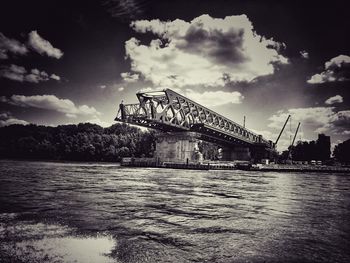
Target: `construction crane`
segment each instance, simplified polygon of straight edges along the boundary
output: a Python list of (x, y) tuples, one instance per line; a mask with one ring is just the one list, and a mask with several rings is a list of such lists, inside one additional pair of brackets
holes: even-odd
[(291, 150), (294, 144), (300, 125), (300, 122), (299, 122), (295, 133), (294, 136), (292, 143), (289, 148), (288, 153), (288, 158), (291, 159)]
[(279, 134), (277, 139), (276, 140), (275, 145), (274, 143), (275, 147), (276, 147), (279, 140), (284, 130), (287, 123), (291, 116), (292, 115), (288, 115), (288, 116), (284, 124), (282, 129)]

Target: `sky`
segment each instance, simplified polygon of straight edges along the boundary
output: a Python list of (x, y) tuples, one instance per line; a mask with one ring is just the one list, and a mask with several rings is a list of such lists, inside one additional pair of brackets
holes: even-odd
[(105, 127), (113, 124), (120, 102), (137, 103), (135, 94), (139, 91), (172, 89), (241, 124), (246, 115), (246, 127), (270, 140), (275, 141), (288, 115), (293, 116), (278, 144), (278, 149), (283, 150), (289, 145), (298, 123), (302, 122), (297, 140), (315, 140), (320, 132), (329, 135), (333, 145), (350, 138), (350, 46), (348, 10), (345, 1), (275, 1), (181, 0), (177, 1), (137, 0), (103, 0), (75, 1), (57, 0), (45, 1), (5, 0), (1, 2), (0, 17), (0, 126), (31, 123), (52, 126), (84, 122), (95, 123)]

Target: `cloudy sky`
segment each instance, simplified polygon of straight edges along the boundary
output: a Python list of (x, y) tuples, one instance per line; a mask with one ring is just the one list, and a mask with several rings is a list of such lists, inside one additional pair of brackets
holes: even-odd
[(286, 147), (299, 121), (301, 122), (301, 132), (297, 139), (308, 140), (316, 139), (318, 133), (330, 134), (333, 144), (350, 138), (350, 46), (348, 10), (345, 1), (332, 1), (331, 5), (326, 1), (267, 1), (183, 0), (175, 1), (137, 0), (45, 1), (37, 0), (29, 1), (5, 0), (1, 2), (0, 21), (0, 126), (31, 123), (50, 125), (85, 122), (92, 122), (105, 126), (112, 125), (120, 101), (136, 102), (136, 91), (171, 88), (218, 112), (239, 123), (246, 117), (246, 127), (262, 134), (268, 139), (275, 140), (288, 114), (292, 114), (292, 120), (281, 140), (279, 149)]

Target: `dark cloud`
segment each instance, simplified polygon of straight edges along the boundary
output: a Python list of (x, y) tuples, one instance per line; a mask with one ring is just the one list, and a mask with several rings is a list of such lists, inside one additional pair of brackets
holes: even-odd
[(8, 53), (18, 54), (20, 55), (24, 55), (28, 53), (28, 50), (26, 46), (17, 40), (6, 37), (3, 33), (0, 32), (0, 59), (7, 59), (8, 57)]
[(136, 19), (143, 14), (143, 9), (147, 1), (135, 0), (102, 0), (102, 5), (106, 7), (109, 14), (113, 17), (118, 18), (124, 20), (129, 20)]
[(344, 111), (340, 111), (333, 115), (330, 121), (328, 128), (334, 132), (340, 134), (345, 134), (349, 132), (350, 130), (350, 110), (346, 110)]
[(185, 36), (183, 37), (184, 41), (179, 41), (177, 47), (191, 53), (196, 53), (202, 55), (208, 56), (213, 59), (218, 63), (230, 64), (235, 65), (243, 63), (245, 61), (249, 60), (249, 58), (245, 52), (243, 47), (245, 30), (241, 28), (232, 28), (225, 32), (221, 30), (215, 29), (209, 31), (205, 29), (200, 25), (196, 24), (190, 26), (187, 31)]
[(35, 95), (31, 96), (17, 95), (13, 95), (8, 98), (4, 96), (0, 97), (0, 102), (6, 103), (11, 105), (28, 108), (28, 107), (42, 109), (50, 110), (58, 112), (63, 113), (68, 117), (74, 118), (78, 115), (84, 115), (97, 117), (100, 113), (93, 107), (85, 105), (78, 106), (72, 101), (68, 99), (61, 99), (53, 95)]
[(2, 66), (0, 69), (0, 77), (6, 78), (12, 80), (22, 82), (24, 81), (24, 77), (27, 72), (27, 71), (24, 67), (11, 64), (13, 65), (7, 66)]
[(0, 77), (6, 78), (14, 81), (23, 82), (39, 83), (40, 82), (47, 81), (50, 79), (60, 80), (60, 77), (54, 74), (49, 75), (44, 71), (40, 71), (37, 69), (33, 69), (29, 72), (27, 72), (27, 71), (24, 67), (15, 65), (16, 64), (12, 64), (9, 66), (2, 66), (0, 69)]

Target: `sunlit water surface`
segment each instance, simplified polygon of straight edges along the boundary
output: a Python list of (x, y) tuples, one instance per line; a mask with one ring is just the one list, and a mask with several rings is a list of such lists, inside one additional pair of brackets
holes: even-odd
[(350, 176), (345, 174), (268, 173), (237, 171), (200, 171), (142, 168), (125, 168), (109, 164), (0, 161), (0, 248), (1, 262), (180, 262), (350, 262)]

